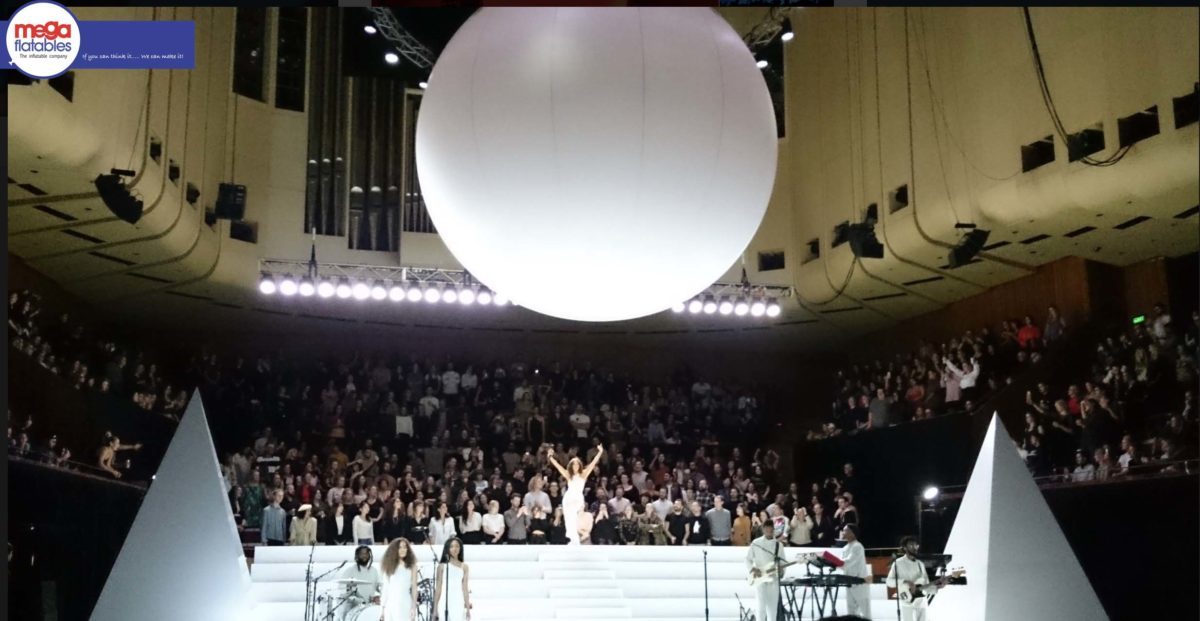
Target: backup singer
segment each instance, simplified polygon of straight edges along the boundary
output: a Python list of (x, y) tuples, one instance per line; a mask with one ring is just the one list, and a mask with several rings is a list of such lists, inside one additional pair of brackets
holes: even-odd
[[(900, 599), (900, 608), (903, 621), (923, 621), (927, 619), (928, 602), (927, 598), (936, 592), (937, 587), (929, 581), (926, 566), (915, 557), (920, 549), (915, 537), (906, 537), (901, 540), (900, 544), (905, 554), (894, 561), (886, 580), (887, 586), (897, 589), (897, 595)], [(908, 598), (900, 595), (905, 592), (909, 593)], [(915, 596), (918, 589), (921, 595)]]
[(418, 608), (418, 586), (415, 554), (407, 539), (399, 537), (390, 543), (384, 554), (381, 565), (384, 584), (380, 600), (382, 608), (382, 621), (415, 621)]
[(463, 559), (463, 548), (461, 540), (455, 537), (446, 541), (437, 571), (435, 594), (435, 608), (433, 617), (435, 621), (470, 621), (470, 609), (469, 568)]

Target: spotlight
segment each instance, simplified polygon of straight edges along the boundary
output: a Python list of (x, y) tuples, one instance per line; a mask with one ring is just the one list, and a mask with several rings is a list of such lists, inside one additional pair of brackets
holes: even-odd
[(470, 289), (464, 289), (459, 294), (459, 301), (463, 306), (468, 306), (474, 303), (476, 298), (475, 290)]
[(692, 299), (688, 304), (687, 309), (689, 313), (694, 314), (699, 314), (703, 309), (703, 303), (698, 299)]
[(424, 81), (422, 81), (418, 84), (421, 89), (425, 89), (428, 87), (428, 83)]
[(682, 302), (678, 302), (672, 306), (672, 311), (675, 313), (681, 313), (685, 311), (687, 306)]
[(361, 281), (352, 285), (352, 291), (353, 297), (357, 300), (367, 300), (371, 295), (371, 287)]
[(422, 300), (423, 296), (421, 289), (414, 285), (408, 289), (406, 296), (408, 301), (413, 302), (418, 302)]
[(301, 279), (298, 289), (299, 294), (304, 297), (310, 297), (314, 294), (316, 289), (311, 278), (306, 276)]
[(510, 301), (504, 294), (498, 292), (494, 292), (492, 298), (492, 302), (494, 306), (500, 307), (508, 305)]
[(399, 57), (396, 53), (388, 51), (384, 56), (385, 61), (389, 64), (396, 65), (399, 61)]
[(728, 297), (724, 297), (721, 301), (718, 307), (718, 312), (722, 315), (729, 315), (733, 312), (734, 308), (733, 304)]
[(718, 310), (718, 306), (714, 299), (710, 296), (704, 300), (702, 311), (705, 313), (710, 315), (713, 314)]
[(766, 306), (761, 300), (755, 300), (751, 305), (749, 310), (751, 315), (755, 317), (760, 317), (765, 314)]
[(322, 298), (327, 298), (331, 297), (335, 294), (336, 288), (332, 282), (328, 280), (322, 280), (317, 286), (317, 295)]
[(266, 295), (274, 294), (277, 290), (277, 286), (271, 274), (263, 273), (258, 287), (260, 292)]
[(477, 302), (481, 305), (490, 305), (493, 300), (493, 296), (489, 291), (485, 290), (481, 290), (477, 296)]
[(447, 288), (442, 291), (442, 301), (446, 303), (456, 303), (458, 300), (458, 293), (455, 289), (451, 288)]
[(295, 295), (298, 290), (298, 285), (295, 279), (290, 275), (285, 275), (279, 284), (279, 291), (282, 295), (289, 296)]
[(335, 289), (336, 297), (343, 299), (351, 298), (353, 290), (348, 280), (344, 278), (340, 280)]
[(393, 284), (389, 290), (389, 297), (392, 301), (399, 302), (405, 300), (406, 293), (404, 289), (399, 285)]
[(782, 29), (781, 40), (784, 42), (788, 42), (794, 39), (794, 32), (789, 18), (785, 18), (782, 23)]
[(925, 489), (922, 494), (922, 498), (927, 501), (932, 501), (936, 499), (940, 494), (940, 490), (935, 486), (930, 486)]
[(766, 315), (771, 318), (778, 317), (781, 313), (781, 307), (775, 299), (769, 299), (766, 308)]
[(378, 281), (371, 287), (371, 298), (375, 300), (385, 300), (388, 296), (388, 292), (382, 281)]
[(750, 311), (750, 306), (745, 300), (739, 299), (736, 303), (734, 307), (734, 314), (738, 316), (744, 316)]
[(756, 66), (760, 69), (764, 69), (768, 67), (769, 63), (764, 59), (760, 59), (756, 62)]
[(369, 24), (364, 26), (364, 32), (370, 35), (376, 34), (377, 28), (373, 25)]
[(440, 292), (435, 288), (426, 288), (423, 295), (425, 301), (432, 304), (438, 302), (441, 298)]

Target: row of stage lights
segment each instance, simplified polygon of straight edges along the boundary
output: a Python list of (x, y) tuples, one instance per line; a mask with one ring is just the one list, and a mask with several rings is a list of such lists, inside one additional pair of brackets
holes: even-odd
[(704, 314), (708, 315), (719, 314), (725, 316), (732, 315), (742, 317), (749, 315), (753, 317), (778, 317), (781, 313), (781, 307), (774, 298), (739, 297), (733, 298), (727, 296), (717, 299), (713, 296), (708, 295), (695, 298), (687, 302), (681, 302), (674, 305), (672, 309), (676, 314), (688, 313), (695, 315)]
[(329, 279), (322, 279), (318, 283), (307, 277), (297, 279), (288, 274), (278, 279), (269, 274), (263, 274), (258, 289), (263, 295), (273, 295), (330, 298), (383, 301), (382, 300), (452, 304), (494, 306), (501, 307), (511, 304), (504, 295), (482, 288), (451, 286), (440, 288), (430, 285), (422, 286), (416, 283), (400, 284), (377, 280), (372, 283), (342, 278), (335, 282)]

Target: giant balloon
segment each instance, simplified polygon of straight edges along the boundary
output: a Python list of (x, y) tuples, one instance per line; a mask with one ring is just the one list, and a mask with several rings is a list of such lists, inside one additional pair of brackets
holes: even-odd
[(429, 214), (452, 254), (480, 281), (523, 306), (551, 316), (584, 321), (622, 320), (654, 314), (694, 295), (721, 277), (746, 249), (767, 208), (776, 170), (777, 140), (772, 102), (751, 52), (725, 20), (708, 8), (493, 8), (477, 11), (450, 40), (434, 67), (420, 108), (415, 137), (418, 177)]

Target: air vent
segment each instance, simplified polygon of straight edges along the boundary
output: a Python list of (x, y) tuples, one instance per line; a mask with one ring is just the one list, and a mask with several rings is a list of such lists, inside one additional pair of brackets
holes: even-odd
[(28, 192), (37, 196), (43, 196), (48, 193), (37, 186), (29, 183), (22, 183), (17, 186), (23, 189)]
[(1197, 84), (1192, 92), (1184, 96), (1173, 98), (1173, 105), (1175, 121), (1175, 127), (1178, 129), (1197, 122), (1200, 114), (1200, 103), (1198, 100), (1197, 91), (1200, 90), (1200, 83)]
[(204, 296), (182, 292), (176, 291), (166, 291), (165, 293), (169, 295), (191, 299), (205, 301), (211, 301), (214, 299), (209, 296)]
[(909, 205), (909, 189), (907, 184), (898, 187), (889, 194), (889, 213), (894, 213), (905, 208)]
[(1004, 247), (1012, 243), (1008, 241), (999, 241), (992, 244), (987, 245), (982, 247), (981, 250), (985, 251), (989, 251)]
[(96, 244), (105, 243), (102, 239), (89, 235), (70, 229), (64, 229), (60, 232), (74, 238)]
[(837, 247), (847, 242), (849, 237), (849, 221), (844, 221), (833, 228), (833, 238), (831, 243), (831, 247)]
[(902, 283), (905, 286), (911, 286), (929, 283), (944, 280), (944, 276), (934, 276), (925, 278), (918, 279)]
[(1075, 162), (1105, 149), (1105, 140), (1102, 125), (1098, 124), (1068, 136), (1068, 146), (1069, 162)]
[(1179, 219), (1185, 219), (1197, 215), (1200, 211), (1200, 205), (1198, 205), (1179, 213), (1174, 216), (1174, 218)]
[(1153, 106), (1147, 109), (1122, 118), (1118, 119), (1118, 127), (1119, 143), (1120, 147), (1126, 147), (1155, 136), (1159, 133), (1159, 120), (1157, 106)]
[(78, 219), (68, 214), (54, 209), (46, 205), (34, 205), (33, 209), (37, 210), (64, 221), (75, 221)]
[(852, 307), (837, 309), (821, 310), (820, 312), (823, 314), (832, 314), (862, 310), (863, 307)]
[(1131, 228), (1151, 219), (1150, 217), (1142, 215), (1123, 222), (1114, 226), (1114, 229), (1123, 230)]
[(780, 251), (758, 252), (758, 271), (760, 272), (781, 270), (785, 268), (785, 253), (781, 249)]
[(1054, 161), (1055, 154), (1054, 149), (1053, 137), (1049, 135), (1042, 139), (1029, 144), (1021, 146), (1022, 172), (1029, 172)]
[(820, 256), (820, 243), (819, 238), (810, 239), (806, 244), (806, 253), (802, 260), (802, 264), (806, 264), (819, 258)]
[(862, 298), (862, 301), (866, 302), (871, 301), (878, 301), (897, 298), (904, 297), (908, 294), (904, 292), (899, 292), (897, 293), (886, 294)]
[(1093, 226), (1085, 226), (1064, 234), (1064, 237), (1071, 238), (1077, 237), (1085, 234), (1095, 230), (1097, 228)]
[(108, 261), (126, 266), (130, 266), (135, 265), (135, 262), (108, 254), (96, 251), (87, 253), (91, 255)]
[(1045, 234), (1039, 234), (1020, 241), (1023, 245), (1029, 245), (1037, 243), (1046, 239), (1050, 238), (1052, 236)]
[(135, 273), (131, 272), (126, 274), (127, 276), (136, 278), (148, 281), (160, 283), (170, 283), (173, 282), (167, 279), (149, 275), (145, 274)]

